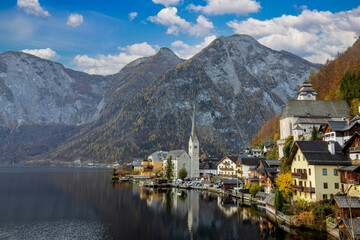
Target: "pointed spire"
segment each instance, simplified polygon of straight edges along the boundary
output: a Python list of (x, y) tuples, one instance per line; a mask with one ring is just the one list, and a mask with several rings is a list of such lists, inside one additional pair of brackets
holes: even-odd
[(198, 140), (197, 135), (196, 125), (195, 112), (195, 103), (193, 106), (193, 112), (192, 125), (191, 134), (191, 138), (194, 142), (194, 140)]

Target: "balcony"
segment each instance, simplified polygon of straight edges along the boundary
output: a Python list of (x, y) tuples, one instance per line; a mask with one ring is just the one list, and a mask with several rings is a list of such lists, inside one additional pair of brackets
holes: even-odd
[(359, 181), (358, 180), (350, 179), (341, 179), (341, 183), (348, 184), (352, 184), (359, 185)]
[(294, 185), (292, 187), (293, 190), (298, 191), (302, 191), (303, 189), (303, 187), (302, 186)]
[(350, 153), (359, 152), (360, 152), (360, 147), (350, 147), (349, 150)]
[(303, 191), (306, 192), (311, 193), (315, 193), (315, 188), (311, 187), (312, 188), (308, 187), (303, 187)]
[(233, 168), (219, 167), (219, 170), (224, 171), (234, 171), (234, 169)]
[(294, 178), (303, 179), (307, 179), (307, 173), (297, 172), (296, 173), (292, 173), (292, 177)]

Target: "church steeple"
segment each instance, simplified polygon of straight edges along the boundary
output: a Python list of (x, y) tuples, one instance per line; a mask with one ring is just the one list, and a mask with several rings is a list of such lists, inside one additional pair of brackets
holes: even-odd
[(316, 100), (317, 93), (316, 92), (313, 87), (313, 86), (309, 81), (308, 79), (305, 79), (304, 83), (302, 84), (300, 88), (300, 92), (297, 95), (297, 100)]
[(190, 135), (191, 140), (198, 140), (196, 127), (196, 123), (195, 108), (195, 103), (193, 106), (193, 115), (192, 122), (191, 137)]
[(195, 110), (195, 105), (193, 105), (193, 112), (192, 123), (191, 134), (189, 140), (189, 148), (190, 166), (190, 177), (193, 178), (197, 178), (200, 176), (199, 169), (199, 141), (197, 135), (196, 123)]

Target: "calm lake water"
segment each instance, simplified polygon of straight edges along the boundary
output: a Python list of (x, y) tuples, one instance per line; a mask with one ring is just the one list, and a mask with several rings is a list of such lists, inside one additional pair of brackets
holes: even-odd
[(255, 207), (242, 207), (231, 199), (223, 199), (218, 195), (200, 191), (188, 191), (173, 189), (165, 193), (159, 193), (129, 183), (117, 184), (111, 183), (108, 170), (48, 168), (0, 168), (0, 239), (169, 239), (247, 239), (251, 240), (260, 239), (326, 239), (326, 235), (310, 232), (298, 232), (291, 235), (276, 227), (264, 217), (264, 213), (257, 211)]

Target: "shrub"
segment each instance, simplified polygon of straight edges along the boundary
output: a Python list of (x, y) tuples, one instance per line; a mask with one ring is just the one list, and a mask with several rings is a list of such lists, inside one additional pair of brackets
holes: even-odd
[(328, 217), (327, 219), (326, 217), (326, 222), (329, 223), (334, 223), (334, 219), (332, 217)]
[(256, 194), (261, 191), (261, 187), (259, 185), (255, 184), (253, 184), (250, 188), (250, 190), (249, 191), (252, 197), (255, 197)]
[(185, 168), (182, 168), (179, 170), (178, 177), (183, 180), (188, 176), (186, 175), (188, 174)]

